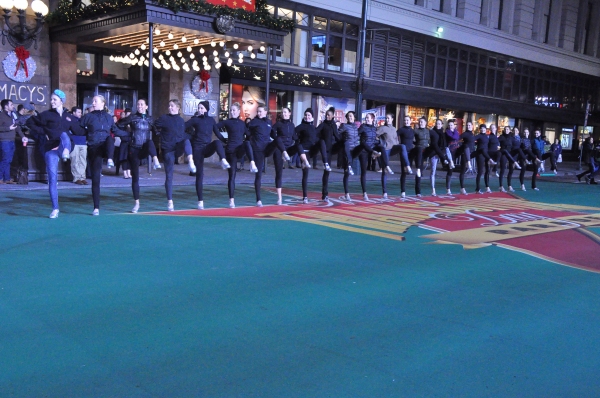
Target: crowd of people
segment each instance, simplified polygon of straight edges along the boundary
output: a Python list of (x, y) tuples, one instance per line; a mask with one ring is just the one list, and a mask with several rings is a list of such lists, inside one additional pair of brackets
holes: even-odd
[[(426, 162), (430, 167), (431, 195), (437, 196), (435, 176), (438, 167), (445, 169), (445, 194), (452, 194), (451, 185), (453, 174), (458, 173), (461, 194), (466, 195), (465, 175), (469, 172), (475, 173), (475, 193), (492, 192), (491, 181), (497, 177), (499, 192), (513, 192), (513, 173), (517, 169), (520, 189), (526, 191), (525, 177), (530, 164), (532, 189), (537, 191), (536, 178), (544, 169), (544, 161), (549, 159), (552, 172), (556, 173), (562, 149), (558, 138), (545, 152), (546, 143), (539, 129), (519, 131), (517, 127), (498, 130), (496, 125), (466, 123), (464, 131), (459, 133), (455, 120), (436, 120), (433, 128), (428, 129), (426, 117), (420, 117), (414, 128), (410, 116), (404, 117), (402, 125), (397, 130), (392, 113), (386, 115), (385, 124), (377, 126), (374, 113), (367, 114), (364, 123), (359, 123), (354, 112), (346, 113), (346, 123), (335, 123), (333, 109), (329, 109), (323, 122), (315, 126), (313, 109), (306, 109), (301, 123), (295, 127), (291, 120), (291, 110), (284, 106), (278, 121), (272, 124), (264, 104), (258, 104), (256, 117), (244, 121), (240, 118), (241, 106), (237, 103), (230, 105), (229, 118), (217, 123), (208, 113), (209, 101), (200, 101), (196, 114), (186, 122), (180, 114), (179, 100), (169, 100), (168, 113), (158, 118), (149, 116), (147, 100), (137, 100), (137, 112), (125, 111), (121, 118), (114, 117), (107, 111), (104, 96), (93, 96), (92, 106), (83, 113), (81, 108), (75, 107), (69, 112), (63, 107), (67, 97), (64, 92), (55, 89), (50, 98), (51, 108), (38, 114), (28, 106), (20, 106), (15, 116), (12, 100), (1, 100), (0, 135), (2, 155), (0, 163), (0, 181), (10, 184), (10, 164), (17, 134), (25, 146), (29, 137), (34, 138), (43, 152), (46, 163), (52, 210), (49, 218), (57, 218), (59, 213), (57, 178), (59, 161), (71, 160), (71, 169), (75, 184), (86, 184), (86, 170), (92, 176), (93, 215), (100, 215), (100, 180), (104, 158), (108, 167), (115, 167), (115, 146), (118, 163), (122, 165), (125, 178), (131, 178), (134, 206), (131, 211), (136, 214), (140, 208), (139, 166), (141, 160), (149, 156), (155, 169), (162, 168), (152, 136), (157, 135), (160, 140), (160, 153), (163, 160), (168, 211), (174, 211), (172, 180), (175, 161), (184, 153), (190, 170), (196, 177), (197, 209), (204, 209), (203, 185), (204, 159), (217, 154), (222, 168), (228, 171), (229, 208), (235, 208), (235, 183), (238, 161), (245, 156), (249, 159), (251, 172), (255, 173), (256, 206), (263, 206), (261, 196), (261, 181), (266, 157), (273, 157), (278, 206), (282, 204), (282, 177), (285, 161), (289, 162), (292, 156), (298, 156), (301, 163), (303, 202), (308, 203), (307, 185), (312, 159), (320, 155), (324, 166), (321, 199), (329, 202), (328, 186), (331, 170), (332, 156), (337, 154), (338, 166), (342, 168), (345, 200), (352, 201), (348, 185), (350, 177), (354, 175), (353, 164), (359, 165), (363, 201), (368, 199), (366, 176), (371, 164), (380, 164), (382, 197), (387, 198), (387, 181), (393, 173), (389, 160), (399, 154), (400, 161), (400, 197), (406, 197), (406, 178), (415, 173), (415, 194), (422, 197), (421, 182)], [(588, 137), (583, 147), (583, 158), (589, 169), (576, 177), (594, 185), (597, 168), (593, 139)]]

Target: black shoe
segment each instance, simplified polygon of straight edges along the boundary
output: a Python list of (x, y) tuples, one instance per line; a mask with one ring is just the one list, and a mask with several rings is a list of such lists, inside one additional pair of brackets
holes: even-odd
[(581, 181), (581, 175), (576, 175), (577, 178), (580, 183)]

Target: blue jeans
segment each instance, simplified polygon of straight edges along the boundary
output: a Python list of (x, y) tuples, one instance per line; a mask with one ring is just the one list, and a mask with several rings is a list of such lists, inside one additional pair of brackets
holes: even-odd
[(13, 159), (14, 154), (15, 150), (15, 144), (14, 140), (12, 141), (4, 141), (0, 142), (0, 179), (6, 182), (10, 180), (10, 165)]
[(172, 187), (173, 175), (175, 156), (175, 151), (171, 151), (169, 152), (163, 153), (163, 157), (165, 169), (165, 188), (166, 192), (167, 200), (172, 200)]
[(65, 148), (71, 151), (71, 143), (67, 133), (62, 133), (60, 137), (61, 143), (56, 150), (50, 150), (45, 153), (46, 170), (48, 175), (49, 192), (52, 204), (53, 210), (59, 210), (58, 201), (57, 176), (58, 172), (58, 165), (59, 161), (62, 157), (62, 153)]

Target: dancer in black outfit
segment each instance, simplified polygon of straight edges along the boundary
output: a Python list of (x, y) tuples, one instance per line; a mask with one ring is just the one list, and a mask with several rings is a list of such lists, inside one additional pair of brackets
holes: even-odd
[(118, 128), (115, 124), (113, 118), (105, 109), (105, 100), (103, 96), (99, 95), (93, 97), (92, 103), (93, 111), (84, 115), (80, 121), (80, 125), (84, 129), (87, 136), (88, 152), (88, 159), (91, 165), (92, 177), (92, 193), (94, 205), (94, 209), (92, 215), (99, 216), (100, 188), (100, 180), (102, 168), (103, 157), (108, 156), (110, 162), (114, 153), (114, 139), (110, 136), (110, 132), (120, 137), (129, 137), (128, 133)]
[(275, 170), (275, 181), (278, 198), (277, 205), (282, 205), (282, 176), (283, 172), (284, 158), (289, 162), (290, 154), (294, 155), (296, 151), (294, 144), (295, 127), (290, 118), (291, 116), (291, 110), (285, 106), (282, 110), (281, 119), (273, 125), (271, 136), (274, 139), (280, 139), (286, 151), (282, 152), (276, 148), (273, 154), (273, 159)]
[(470, 173), (472, 170), (471, 159), (471, 155), (474, 151), (474, 145), (473, 122), (468, 121), (466, 125), (466, 129), (460, 136), (462, 143), (456, 153), (456, 156), (464, 156), (461, 160), (461, 167), (459, 176), (459, 180), (461, 188), (461, 194), (468, 195), (464, 186), (464, 179), (467, 169)]
[(582, 152), (582, 162), (588, 164), (588, 170), (576, 175), (578, 181), (581, 181), (581, 178), (585, 176), (586, 182), (588, 184), (594, 184), (596, 183), (594, 179), (595, 174), (598, 170), (595, 159), (594, 155), (595, 153), (594, 140), (592, 136), (585, 138), (583, 145)]
[(525, 154), (525, 159), (520, 159), (519, 161), (521, 169), (519, 175), (520, 186), (522, 191), (526, 191), (526, 188), (524, 184), (524, 178), (526, 173), (527, 165), (526, 160), (535, 160), (536, 167), (533, 168), (532, 183), (532, 189), (536, 187), (537, 167), (541, 162), (532, 150), (532, 143), (531, 139), (529, 135), (529, 131), (526, 127), (523, 132), (523, 136), (521, 138), (520, 143), (521, 151)]
[(216, 123), (213, 117), (208, 116), (208, 110), (210, 106), (208, 101), (201, 101), (198, 105), (198, 113), (185, 123), (186, 130), (192, 129), (191, 138), (193, 157), (198, 163), (196, 165), (196, 191), (198, 199), (197, 210), (204, 210), (203, 193), (203, 179), (204, 159), (210, 157), (216, 152), (220, 160), (222, 169), (229, 169), (230, 165), (225, 158), (225, 153), (222, 142), (218, 140), (212, 140), (213, 132), (213, 128)]
[(499, 188), (500, 192), (507, 192), (503, 185), (504, 173), (508, 163), (508, 171), (507, 182), (510, 189), (513, 188), (510, 186), (515, 163), (510, 154), (512, 147), (513, 140), (510, 133), (510, 129), (511, 128), (507, 127), (498, 139), (499, 141), (501, 156), (500, 161), (499, 184)]
[[(228, 206), (235, 209), (235, 203), (234, 199), (235, 191), (235, 187), (236, 167), (238, 160), (242, 158), (246, 152), (246, 148), (244, 144), (244, 138), (247, 131), (246, 123), (239, 118), (240, 112), (240, 106), (238, 102), (231, 104), (230, 111), (230, 118), (222, 121), (213, 126), (213, 131), (218, 138), (226, 144), (225, 150), (227, 162), (233, 166), (228, 169), (229, 176), (228, 183), (228, 189), (230, 201)], [(221, 133), (221, 129), (225, 130), (227, 134), (227, 139)]]
[(334, 111), (330, 109), (326, 113), (326, 119), (317, 128), (317, 135), (320, 141), (322, 158), (323, 158), (324, 170), (322, 180), (322, 200), (328, 202), (329, 202), (328, 193), (328, 183), (331, 170), (330, 166), (332, 153), (338, 153), (343, 146), (334, 117)]
[(382, 170), (382, 192), (387, 195), (385, 183), (383, 176), (386, 172), (387, 164), (387, 155), (379, 143), (376, 127), (374, 124), (376, 114), (368, 113), (365, 119), (365, 123), (360, 126), (359, 131), (360, 143), (352, 152), (353, 156), (356, 151), (360, 163), (361, 173), (361, 186), (363, 194), (363, 200), (367, 201), (369, 200), (366, 188), (367, 161), (369, 156), (375, 159), (382, 155), (384, 168)]
[(317, 138), (316, 128), (313, 123), (313, 112), (312, 108), (307, 108), (305, 111), (303, 120), (295, 129), (296, 147), (302, 161), (302, 179), (303, 203), (308, 203), (307, 191), (307, 187), (310, 164), (309, 159), (317, 155), (320, 150), (320, 144)]
[(437, 119), (433, 128), (429, 130), (430, 138), (429, 145), (423, 154), (423, 159), (430, 159), (431, 167), (431, 173), (430, 178), (432, 189), (432, 196), (436, 196), (435, 183), (435, 177), (438, 161), (442, 161), (446, 167), (454, 168), (454, 165), (450, 151), (446, 146), (445, 137), (443, 126), (443, 122), (441, 119)]
[(167, 211), (174, 211), (174, 207), (172, 197), (172, 189), (173, 171), (175, 158), (184, 152), (187, 156), (191, 173), (196, 173), (196, 168), (194, 164), (191, 144), (185, 132), (185, 123), (183, 119), (179, 114), (180, 106), (178, 99), (173, 99), (169, 101), (169, 113), (162, 116), (156, 120), (155, 125), (161, 139), (161, 148), (165, 166), (165, 173), (166, 177), (165, 182), (166, 195), (168, 200), (167, 207)]
[[(409, 162), (408, 166), (410, 167), (410, 161), (414, 158), (415, 148), (414, 144), (415, 136), (415, 132), (411, 126), (411, 120), (410, 116), (404, 116), (404, 126), (398, 130), (398, 137), (401, 144), (405, 145), (408, 155)], [(406, 177), (409, 170), (403, 167), (402, 169), (400, 181), (401, 183), (401, 197), (404, 198), (406, 197)]]
[(485, 124), (481, 124), (479, 127), (479, 133), (475, 137), (475, 141), (477, 148), (472, 155), (476, 160), (477, 165), (476, 186), (475, 190), (478, 195), (483, 193), (480, 189), (480, 184), (481, 178), (486, 172), (486, 170), (489, 170), (489, 165), (495, 165), (495, 162), (491, 158), (488, 152), (489, 148), (489, 141), (490, 139), (487, 133), (487, 128)]
[(415, 147), (413, 150), (417, 169), (415, 181), (415, 193), (417, 197), (421, 197), (421, 179), (423, 164), (424, 154), (429, 146), (430, 142), (430, 134), (427, 128), (427, 119), (424, 117), (420, 117), (418, 120), (418, 127), (414, 129), (415, 131)]
[(488, 154), (494, 161), (493, 169), (490, 161), (485, 164), (485, 171), (484, 180), (486, 189), (485, 193), (491, 193), (490, 182), (490, 172), (497, 168), (500, 161), (501, 152), (500, 151), (500, 145), (498, 140), (498, 136), (496, 135), (497, 129), (496, 125), (492, 124), (490, 127), (490, 131), (488, 143)]
[[(454, 164), (457, 159), (457, 151), (460, 146), (460, 136), (459, 132), (456, 128), (455, 120), (448, 120), (448, 126), (445, 132), (445, 136), (447, 147), (450, 152)], [(451, 196), (451, 181), (454, 168), (448, 168), (446, 176), (446, 194)]]
[(278, 137), (271, 141), (272, 127), (271, 121), (267, 117), (267, 111), (265, 106), (260, 105), (257, 109), (257, 115), (248, 125), (248, 133), (249, 141), (246, 141), (246, 151), (250, 160), (251, 168), (251, 172), (256, 173), (254, 182), (256, 198), (256, 204), (259, 208), (263, 206), (261, 199), (261, 183), (265, 158), (273, 154), (277, 148), (286, 160), (290, 160), (282, 140)]
[(117, 126), (124, 130), (129, 126), (130, 136), (128, 159), (131, 167), (132, 190), (135, 203), (131, 213), (137, 213), (140, 207), (139, 194), (139, 170), (140, 160), (150, 155), (153, 161), (153, 168), (157, 169), (161, 167), (157, 157), (157, 152), (151, 135), (154, 128), (153, 124), (153, 120), (147, 113), (148, 106), (145, 99), (139, 99), (137, 102), (137, 113), (131, 115), (119, 121)]
[(355, 113), (352, 111), (348, 111), (346, 115), (347, 123), (340, 125), (339, 132), (344, 146), (343, 157), (344, 170), (343, 183), (345, 194), (345, 198), (347, 201), (351, 201), (351, 199), (348, 188), (348, 180), (350, 175), (354, 175), (351, 165), (353, 158), (348, 156), (360, 143), (358, 129), (355, 122)]

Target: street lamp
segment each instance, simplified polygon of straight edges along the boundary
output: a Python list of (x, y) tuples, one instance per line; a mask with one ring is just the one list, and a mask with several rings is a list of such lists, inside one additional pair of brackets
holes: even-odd
[[(26, 22), (26, 10), (28, 7), (28, 0), (0, 0), (0, 7), (4, 12), (4, 28), (1, 33), (3, 46), (7, 41), (14, 47), (21, 46), (27, 49), (35, 42), (35, 47), (37, 50), (37, 40), (44, 23), (44, 18), (48, 13), (48, 7), (40, 0), (35, 0), (30, 4), (35, 16), (36, 25), (32, 28), (28, 28)], [(13, 7), (17, 9), (19, 24), (11, 24), (10, 19)]]

